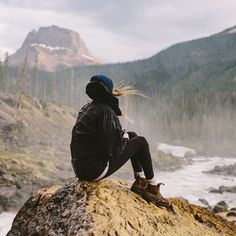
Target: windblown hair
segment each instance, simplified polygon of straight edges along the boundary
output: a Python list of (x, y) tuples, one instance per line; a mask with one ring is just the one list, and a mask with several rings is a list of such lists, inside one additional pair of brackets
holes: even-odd
[(131, 85), (127, 85), (121, 84), (121, 85), (114, 88), (112, 92), (112, 95), (115, 96), (130, 95), (137, 95), (142, 97), (146, 97), (143, 93), (136, 89)]
[[(112, 94), (114, 96), (121, 96), (125, 95), (123, 96), (130, 95), (137, 95), (143, 97), (148, 97), (145, 95), (140, 91), (134, 88), (133, 85), (126, 85), (123, 83), (113, 89)], [(132, 123), (134, 123), (134, 119), (127, 116), (126, 114), (122, 113), (122, 116), (127, 120)]]

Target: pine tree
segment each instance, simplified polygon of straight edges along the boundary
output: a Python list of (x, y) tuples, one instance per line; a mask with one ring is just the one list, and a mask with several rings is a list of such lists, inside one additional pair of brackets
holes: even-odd
[(8, 84), (9, 76), (9, 58), (8, 51), (5, 55), (5, 59), (3, 64), (2, 73), (2, 83), (3, 81), (2, 86), (3, 86), (2, 88), (3, 92), (6, 92), (8, 86), (7, 82)]
[(53, 101), (57, 101), (57, 93), (58, 95), (57, 86), (57, 78), (55, 70), (52, 74), (53, 74), (51, 81), (51, 100)]
[(28, 95), (29, 93), (29, 89), (28, 72), (28, 62), (27, 64), (28, 57), (27, 52), (24, 60), (24, 61), (20, 70), (20, 74), (17, 82), (17, 93), (20, 94)]
[(1, 60), (0, 61), (0, 91), (5, 92), (5, 83), (4, 79), (3, 66)]
[(33, 71), (33, 75), (31, 79), (31, 96), (36, 97), (40, 98), (39, 97), (39, 85), (40, 87), (39, 80), (39, 75), (38, 62), (38, 58), (36, 55)]
[(72, 66), (69, 80), (69, 105), (72, 106), (74, 105), (74, 101), (75, 89), (75, 80), (74, 69)]

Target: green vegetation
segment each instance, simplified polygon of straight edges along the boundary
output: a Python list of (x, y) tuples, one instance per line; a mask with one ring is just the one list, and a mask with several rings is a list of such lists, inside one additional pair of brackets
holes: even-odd
[(30, 156), (26, 154), (15, 153), (11, 152), (5, 152), (1, 151), (0, 154), (0, 168), (7, 174), (13, 177), (14, 181), (24, 181), (22, 180), (31, 181), (37, 179), (50, 180), (55, 179), (55, 175), (56, 169), (53, 163), (48, 161), (47, 160), (47, 165), (43, 165), (42, 162), (39, 162), (38, 158), (33, 156)]

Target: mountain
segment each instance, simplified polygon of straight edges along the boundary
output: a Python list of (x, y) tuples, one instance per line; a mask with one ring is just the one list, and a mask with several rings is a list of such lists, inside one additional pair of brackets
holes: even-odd
[(224, 34), (231, 33), (229, 34), (234, 33), (236, 33), (236, 26), (232, 26), (234, 27), (231, 27), (227, 29), (222, 32)]
[(54, 71), (58, 66), (69, 67), (80, 65), (87, 65), (100, 64), (101, 62), (92, 56), (78, 33), (67, 29), (61, 28), (57, 26), (51, 26), (49, 27), (40, 27), (38, 31), (34, 30), (29, 33), (23, 43), (20, 49), (17, 50), (15, 54), (11, 55), (9, 58), (9, 65), (21, 65), (26, 60), (29, 67), (34, 67), (37, 63), (40, 68), (49, 71)]
[(186, 200), (174, 198), (168, 199), (172, 204), (175, 213), (148, 203), (138, 195), (129, 190), (127, 183), (122, 180), (105, 180), (94, 182), (79, 181), (75, 178), (69, 180), (62, 186), (54, 186), (42, 189), (32, 195), (20, 210), (16, 216), (11, 229), (7, 234), (8, 236), (25, 235), (81, 235), (81, 236), (92, 235), (100, 236), (105, 235), (120, 235), (124, 236), (133, 235), (144, 235), (149, 236), (153, 235), (172, 236), (187, 236), (192, 235), (199, 236), (203, 235), (214, 236), (220, 235), (231, 236), (235, 235), (236, 227), (233, 222), (230, 222), (214, 214), (205, 208), (191, 204)]

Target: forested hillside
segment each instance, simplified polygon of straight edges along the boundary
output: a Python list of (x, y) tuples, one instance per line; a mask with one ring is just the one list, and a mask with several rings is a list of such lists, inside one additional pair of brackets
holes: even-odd
[(82, 66), (50, 73), (39, 70), (36, 63), (34, 70), (27, 67), (27, 60), (18, 68), (9, 68), (8, 63), (8, 57), (1, 65), (0, 71), (1, 91), (22, 94), (39, 97), (40, 99), (54, 101), (79, 107), (88, 100), (84, 93), (86, 83), (93, 74), (102, 73), (112, 77), (115, 83), (124, 82), (130, 83), (146, 94), (148, 98), (131, 97), (121, 98), (121, 104), (124, 112), (135, 119), (135, 124), (124, 122), (128, 129), (137, 129), (155, 142), (162, 141), (177, 143), (184, 143), (205, 151), (225, 152), (231, 155), (236, 153), (234, 145), (236, 138), (236, 130), (232, 127), (236, 127), (236, 34), (231, 28), (221, 33), (208, 37), (174, 45), (148, 59), (125, 63), (90, 66)]

